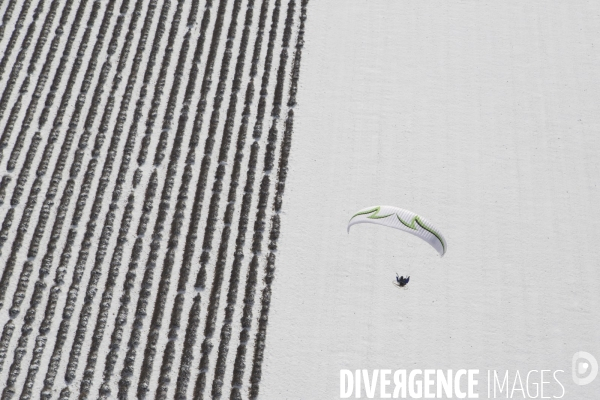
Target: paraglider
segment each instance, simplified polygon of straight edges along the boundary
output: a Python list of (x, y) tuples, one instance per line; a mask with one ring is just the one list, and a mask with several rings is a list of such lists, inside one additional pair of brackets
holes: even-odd
[[(418, 237), (433, 247), (442, 258), (447, 250), (447, 246), (446, 241), (442, 234), (426, 219), (410, 211), (391, 206), (374, 206), (360, 210), (352, 216), (348, 224), (347, 231), (350, 232), (350, 227), (357, 224), (366, 223), (374, 224), (392, 228), (406, 232)], [(393, 283), (399, 287), (404, 287), (408, 284), (410, 277), (405, 278), (396, 274), (396, 282)]]

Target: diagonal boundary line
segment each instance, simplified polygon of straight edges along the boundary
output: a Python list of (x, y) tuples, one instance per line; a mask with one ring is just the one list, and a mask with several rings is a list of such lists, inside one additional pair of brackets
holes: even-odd
[[(186, 393), (191, 371), (191, 364), (193, 357), (192, 351), (196, 338), (196, 333), (200, 322), (199, 318), (201, 297), (198, 293), (193, 300), (192, 307), (189, 314), (188, 321), (184, 343), (184, 349), (180, 364), (179, 373), (176, 390), (176, 398), (186, 398)], [(273, 23), (271, 33), (271, 48), (275, 37), (277, 28), (277, 23), (279, 16), (279, 1), (277, 1), (273, 13)], [(266, 97), (266, 87), (268, 84), (268, 80), (270, 68), (270, 56), (268, 55), (266, 59), (265, 72), (264, 71), (262, 92)], [(196, 288), (203, 287), (206, 274), (205, 269), (201, 268), (196, 279)], [(262, 112), (257, 115), (257, 125), (262, 126)], [(259, 110), (264, 110), (264, 96), (259, 106)], [(271, 55), (272, 49), (269, 53)]]
[[(212, 339), (216, 330), (216, 325), (222, 284), (225, 272), (228, 242), (235, 208), (235, 195), (238, 184), (247, 127), (249, 104), (246, 104), (246, 115), (239, 130), (234, 166), (231, 172), (230, 187), (227, 206), (223, 217), (224, 225), (221, 235), (221, 242), (218, 249), (217, 258), (207, 311), (204, 333), (204, 339), (201, 345), (200, 369), (198, 374), (194, 391), (194, 396), (198, 398), (204, 396), (211, 352), (213, 347)], [(215, 180), (204, 237), (202, 254), (200, 258), (201, 267), (196, 286), (203, 286), (205, 277), (201, 275), (209, 261), (222, 187), (221, 181), (225, 171), (225, 163), (231, 140), (230, 136), (223, 142), (219, 160), (220, 164), (216, 171)], [(270, 76), (271, 60), (279, 19), (279, 10), (280, 2), (275, 5), (273, 16), (272, 35), (270, 35), (269, 48), (265, 65), (265, 77)], [(266, 90), (268, 83), (268, 78), (263, 83), (264, 92), (263, 105), (267, 94)], [(248, 95), (253, 94), (253, 76), (248, 88)], [(263, 3), (264, 20), (269, 4)], [(263, 114), (257, 115), (257, 120), (262, 125)], [(255, 64), (261, 54), (257, 53), (253, 56)], [(249, 169), (255, 168), (255, 164), (249, 163)], [(256, 66), (249, 73), (256, 74)], [(215, 368), (215, 377), (218, 372)], [(212, 393), (213, 398), (218, 396)], [(264, 21), (261, 33), (264, 28)]]
[(269, 193), (270, 179), (270, 171), (272, 170), (277, 136), (277, 123), (279, 119), (283, 95), (287, 64), (289, 43), (292, 35), (293, 18), (296, 4), (295, 0), (289, 0), (279, 64), (277, 72), (277, 82), (275, 90), (271, 115), (272, 121), (267, 141), (266, 150), (264, 157), (263, 175), (260, 185), (251, 249), (253, 255), (248, 267), (244, 297), (244, 306), (241, 321), (242, 328), (239, 339), (240, 343), (237, 348), (232, 379), (230, 399), (241, 399), (241, 388), (245, 367), (246, 349), (252, 322), (252, 311), (257, 281), (257, 273), (261, 251)]
[[(262, 6), (250, 73), (250, 80), (247, 86), (245, 105), (241, 123), (239, 128), (234, 159), (234, 165), (231, 171), (230, 183), (227, 206), (224, 215), (224, 226), (221, 237), (216, 268), (221, 269), (225, 268), (229, 238), (231, 233), (231, 225), (235, 210), (236, 196), (244, 153), (243, 153), (246, 141), (248, 122), (250, 115), (250, 109), (254, 95), (254, 79), (257, 74), (258, 64), (262, 47), (262, 43), (269, 4), (269, 0), (264, 0)], [(214, 382), (222, 382), (222, 374), (225, 368), (223, 362), (224, 362), (222, 346), (220, 344), (219, 351), (219, 356), (215, 365), (215, 374), (213, 384), (213, 388), (211, 394), (213, 398), (218, 398), (221, 396), (220, 385), (217, 385), (216, 391)], [(232, 268), (232, 276), (239, 280), (239, 268), (237, 268), (237, 275)], [(222, 329), (221, 339), (223, 336), (223, 330), (227, 324), (227, 316)], [(239, 215), (241, 219), (240, 224), (244, 228), (243, 216)], [(229, 293), (233, 290), (237, 291), (237, 285), (234, 290), (230, 284)], [(276, 36), (271, 36), (272, 40), (271, 44), (272, 46)], [(228, 294), (228, 303), (232, 295)], [(223, 170), (224, 175), (224, 165), (219, 165)], [(266, 65), (270, 65), (270, 61), (267, 61)]]
[(256, 335), (252, 368), (250, 379), (250, 398), (254, 399), (258, 397), (262, 372), (262, 365), (264, 358), (268, 320), (271, 299), (272, 285), (274, 279), (277, 245), (281, 227), (280, 214), (288, 171), (288, 164), (292, 141), (294, 114), (293, 108), (297, 105), (296, 98), (298, 87), (302, 50), (304, 44), (305, 22), (307, 18), (307, 10), (308, 0), (302, 0), (299, 32), (296, 44), (291, 80), (285, 131), (281, 147), (275, 194), (273, 201), (273, 208), (274, 214), (271, 219), (271, 229), (269, 237), (269, 251), (265, 268), (265, 285), (261, 297), (261, 308), (258, 325), (258, 331)]

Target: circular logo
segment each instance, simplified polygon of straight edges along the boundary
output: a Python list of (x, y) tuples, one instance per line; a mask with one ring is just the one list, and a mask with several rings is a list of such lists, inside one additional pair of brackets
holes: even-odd
[(574, 383), (578, 385), (586, 385), (592, 382), (596, 377), (598, 373), (598, 363), (595, 357), (589, 353), (583, 351), (579, 351), (573, 355), (572, 362), (572, 375)]

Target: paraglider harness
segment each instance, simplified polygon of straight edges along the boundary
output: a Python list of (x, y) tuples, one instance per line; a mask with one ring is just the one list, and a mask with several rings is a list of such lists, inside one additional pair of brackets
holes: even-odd
[(410, 279), (410, 276), (407, 276), (407, 278), (402, 277), (404, 276), (399, 277), (398, 277), (397, 273), (396, 276), (397, 285), (401, 287), (405, 287), (408, 283)]

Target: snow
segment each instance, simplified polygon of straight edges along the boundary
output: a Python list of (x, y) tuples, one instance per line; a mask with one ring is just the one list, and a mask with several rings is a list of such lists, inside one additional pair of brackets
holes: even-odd
[[(340, 369), (474, 369), (499, 371), (565, 370), (559, 377), (568, 398), (595, 399), (600, 387), (600, 378), (586, 386), (576, 386), (571, 379), (571, 357), (580, 349), (600, 357), (600, 291), (598, 267), (600, 176), (599, 96), (600, 68), (598, 5), (590, 2), (494, 2), (344, 1), (310, 2), (289, 174), (286, 189), (260, 398), (273, 399), (339, 398)], [(449, 251), (441, 260), (430, 247), (410, 235), (376, 226), (361, 225), (346, 234), (346, 223), (355, 211), (379, 203), (410, 209), (430, 220), (446, 237)], [(399, 291), (390, 285), (396, 274), (411, 274), (409, 289)]]

